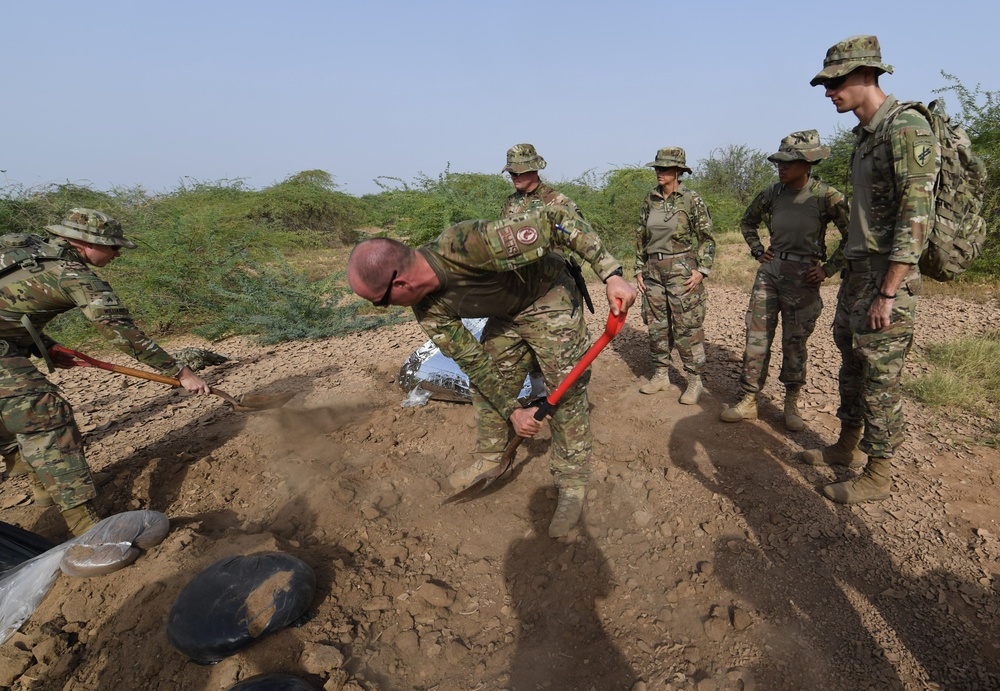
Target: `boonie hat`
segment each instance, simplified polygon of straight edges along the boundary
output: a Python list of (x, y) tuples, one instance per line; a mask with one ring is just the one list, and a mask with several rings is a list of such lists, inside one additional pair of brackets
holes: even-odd
[(665, 147), (658, 150), (654, 161), (646, 164), (646, 167), (660, 167), (664, 168), (677, 167), (682, 169), (688, 173), (692, 172), (690, 168), (686, 166), (686, 155), (684, 149), (679, 147)]
[(817, 86), (827, 80), (836, 78), (848, 74), (859, 67), (866, 66), (872, 67), (882, 72), (893, 73), (894, 69), (891, 65), (883, 63), (878, 38), (873, 35), (857, 35), (848, 38), (836, 44), (829, 49), (824, 60), (824, 68), (810, 82), (811, 86)]
[(501, 172), (507, 172), (519, 174), (532, 171), (537, 171), (545, 168), (547, 164), (545, 160), (538, 154), (534, 146), (528, 143), (522, 143), (511, 147), (507, 152), (507, 163)]
[(811, 163), (816, 163), (826, 158), (831, 154), (828, 147), (821, 145), (819, 134), (817, 130), (806, 130), (794, 132), (782, 139), (777, 152), (768, 156), (768, 160), (775, 163), (779, 162), (804, 161)]
[(46, 226), (46, 230), (58, 236), (82, 240), (96, 245), (117, 246), (129, 249), (135, 249), (137, 244), (123, 235), (120, 223), (116, 220), (99, 211), (83, 208), (75, 208), (70, 210), (66, 218), (62, 220), (61, 224)]

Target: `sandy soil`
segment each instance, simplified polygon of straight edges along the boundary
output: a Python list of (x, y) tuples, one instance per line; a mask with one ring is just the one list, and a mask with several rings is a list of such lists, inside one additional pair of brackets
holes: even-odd
[[(957, 411), (935, 411), (907, 402), (910, 437), (895, 467), (897, 487), (889, 501), (852, 508), (832, 505), (816, 489), (844, 473), (797, 463), (798, 451), (834, 440), (838, 356), (829, 334), (835, 287), (823, 288), (827, 308), (814, 337), (804, 432), (788, 433), (782, 425), (776, 355), (759, 420), (732, 425), (717, 420), (723, 406), (735, 402), (747, 292), (710, 286), (708, 393), (697, 407), (680, 406), (677, 391), (643, 397), (636, 388), (650, 372), (645, 331), (637, 312), (597, 362), (590, 391), (595, 450), (584, 523), (565, 543), (548, 539), (545, 530), (556, 500), (548, 470), (548, 433), (523, 445), (516, 478), (469, 503), (443, 506), (447, 474), (468, 463), (475, 436), (470, 406), (443, 402), (405, 409), (394, 376), (407, 355), (425, 340), (414, 324), (330, 340), (265, 347), (234, 339), (209, 346), (236, 359), (205, 371), (210, 382), (232, 393), (297, 391), (285, 409), (251, 414), (233, 412), (217, 397), (198, 398), (94, 369), (59, 372), (87, 440), (92, 468), (114, 474), (97, 503), (104, 515), (137, 508), (159, 509), (171, 518), (172, 532), (133, 565), (107, 576), (83, 579), (61, 576), (26, 625), (0, 648), (0, 687), (19, 690), (170, 689), (217, 691), (265, 671), (298, 674), (319, 689), (994, 689), (1000, 687), (1000, 541), (997, 451), (974, 444), (990, 422)], [(274, 634), (214, 666), (194, 665), (169, 644), (165, 632), (166, 615), (179, 591), (200, 569), (225, 556), (278, 550), (298, 556), (315, 570), (318, 587), (308, 622)], [(1000, 326), (1000, 309), (946, 297), (921, 302), (918, 341), (907, 375), (920, 372), (920, 349), (931, 342)], [(59, 541), (66, 536), (57, 511), (17, 503), (31, 494), (24, 478), (0, 485), (1, 518)], [(601, 333), (606, 315), (592, 318), (591, 336)]]

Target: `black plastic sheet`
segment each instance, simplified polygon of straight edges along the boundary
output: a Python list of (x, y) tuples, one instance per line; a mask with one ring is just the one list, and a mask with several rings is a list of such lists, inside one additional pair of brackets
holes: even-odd
[(226, 557), (205, 568), (182, 589), (171, 608), (167, 625), (168, 638), (173, 645), (194, 661), (204, 664), (214, 663), (251, 645), (257, 640), (300, 619), (309, 607), (315, 592), (315, 575), (309, 566), (295, 557), (282, 553), (267, 553), (258, 555)]
[(226, 691), (316, 691), (312, 685), (297, 677), (285, 674), (270, 674), (253, 677), (231, 687)]
[(41, 536), (13, 525), (0, 521), (0, 573), (7, 571), (51, 549), (57, 545)]

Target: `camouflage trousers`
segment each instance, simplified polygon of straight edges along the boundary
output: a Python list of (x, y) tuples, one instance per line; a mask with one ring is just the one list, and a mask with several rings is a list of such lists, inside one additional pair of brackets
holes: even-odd
[(643, 322), (648, 326), (651, 355), (655, 368), (667, 368), (670, 364), (672, 348), (676, 346), (685, 371), (693, 375), (703, 375), (706, 365), (703, 325), (706, 313), (707, 291), (703, 281), (691, 293), (685, 293), (684, 283), (697, 267), (694, 254), (669, 255), (660, 260), (648, 260), (642, 275), (646, 290), (643, 294), (642, 311)]
[(900, 376), (913, 338), (917, 296), (920, 291), (920, 274), (914, 266), (898, 290), (892, 309), (890, 326), (874, 332), (867, 327), (867, 314), (885, 275), (885, 271), (848, 273), (841, 286), (833, 328), (834, 339), (842, 357), (839, 379), (840, 406), (837, 415), (845, 426), (857, 427), (864, 426), (864, 434), (858, 448), (870, 456), (878, 458), (892, 458), (905, 437)]
[[(528, 373), (536, 366), (541, 370), (548, 392), (554, 391), (586, 352), (589, 345), (581, 300), (571, 277), (564, 272), (553, 288), (514, 318), (489, 318), (480, 337), (484, 347), (516, 395)], [(589, 462), (592, 445), (586, 389), (590, 376), (589, 369), (569, 389), (554, 408), (550, 422), (552, 439), (551, 468), (559, 487), (585, 486), (589, 476)], [(497, 461), (511, 434), (509, 423), (472, 387), (472, 398), (477, 427), (477, 456), (486, 460)]]
[(62, 509), (72, 508), (96, 497), (96, 489), (84, 456), (82, 437), (75, 423), (71, 406), (27, 358), (0, 358), (0, 378), (7, 382), (22, 381), (25, 394), (0, 398), (0, 448), (8, 452), (15, 440), (25, 461), (35, 472), (56, 503)]
[(812, 264), (780, 259), (776, 258), (769, 263), (761, 265), (757, 272), (746, 315), (746, 345), (740, 382), (742, 390), (747, 393), (758, 393), (764, 386), (768, 373), (772, 345), (780, 316), (782, 330), (782, 363), (779, 379), (788, 389), (796, 390), (806, 382), (807, 340), (813, 332), (823, 305), (818, 286), (806, 283), (806, 273)]

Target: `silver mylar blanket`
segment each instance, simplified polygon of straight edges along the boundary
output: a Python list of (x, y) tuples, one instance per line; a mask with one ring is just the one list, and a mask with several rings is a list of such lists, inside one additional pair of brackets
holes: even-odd
[[(437, 400), (470, 403), (471, 399), (468, 377), (452, 359), (444, 355), (433, 341), (429, 340), (408, 357), (401, 367), (397, 380), (404, 391), (411, 392), (418, 388), (428, 392), (431, 398)], [(546, 394), (541, 374), (536, 373), (526, 377), (518, 399), (523, 405)], [(463, 324), (476, 338), (480, 340), (487, 318), (477, 319), (463, 319)]]

